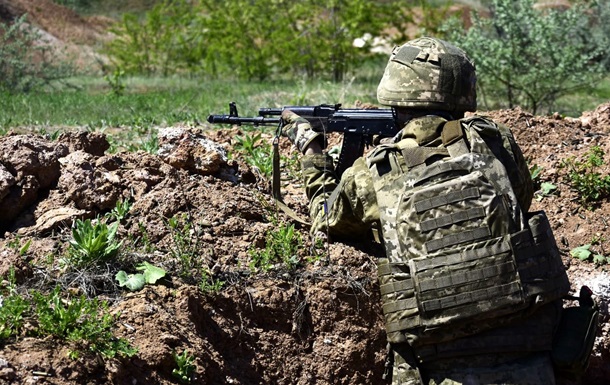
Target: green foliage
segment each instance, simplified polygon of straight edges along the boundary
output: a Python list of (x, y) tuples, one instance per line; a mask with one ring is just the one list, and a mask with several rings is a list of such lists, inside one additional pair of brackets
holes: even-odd
[(580, 246), (570, 250), (570, 253), (573, 257), (577, 258), (582, 261), (589, 259), (592, 254), (590, 250), (591, 246), (591, 244), (587, 244)]
[(115, 277), (121, 287), (125, 287), (132, 291), (137, 291), (142, 289), (145, 284), (154, 284), (166, 275), (166, 271), (151, 264), (145, 261), (136, 266), (136, 270), (141, 271), (143, 273), (129, 274), (122, 270), (117, 273)]
[(18, 335), (24, 324), (24, 317), (27, 313), (29, 309), (29, 302), (16, 292), (14, 268), (11, 267), (9, 271), (8, 279), (5, 284), (5, 287), (0, 288), (0, 344), (2, 343), (11, 337)]
[(142, 18), (128, 13), (113, 31), (117, 37), (107, 45), (107, 51), (116, 62), (116, 66), (130, 73), (165, 74), (186, 72), (219, 75), (231, 74), (247, 79), (266, 79), (273, 75), (288, 73), (306, 75), (311, 78), (319, 75), (339, 81), (357, 64), (372, 56), (370, 49), (373, 39), (362, 39), (363, 47), (355, 47), (352, 41), (363, 36), (387, 37), (387, 30), (394, 25), (399, 32), (411, 18), (404, 3), (394, 0), (379, 2), (364, 0), (310, 0), (295, 2), (280, 0), (236, 0), (229, 2), (205, 0), (194, 1), (174, 0), (157, 5)]
[(38, 31), (26, 23), (26, 15), (22, 15), (11, 24), (0, 22), (0, 89), (11, 93), (31, 91), (56, 80), (64, 79), (74, 74), (72, 66), (66, 61), (59, 59), (48, 45), (38, 43), (42, 40)]
[(33, 301), (38, 323), (36, 334), (40, 336), (51, 335), (55, 337), (79, 343), (85, 343), (90, 350), (101, 354), (105, 357), (113, 358), (117, 355), (131, 357), (137, 352), (126, 340), (116, 338), (110, 333), (116, 319), (108, 311), (108, 306), (106, 302), (96, 299), (89, 299), (84, 296), (65, 299), (60, 296), (60, 288), (56, 287), (52, 292), (46, 295), (36, 291), (33, 292)]
[(588, 209), (593, 209), (596, 202), (610, 196), (610, 175), (603, 175), (599, 170), (604, 164), (604, 152), (602, 148), (598, 146), (594, 146), (587, 152), (585, 160), (577, 160), (573, 157), (568, 158), (562, 162), (562, 166), (568, 169), (568, 177), (570, 185), (579, 193), (581, 203)]
[(99, 0), (54, 0), (52, 1), (58, 4), (63, 5), (72, 9), (77, 10), (87, 9), (95, 5), (101, 1)]
[(124, 95), (125, 90), (126, 86), (124, 82), (125, 76), (125, 71), (119, 68), (115, 68), (111, 73), (105, 75), (104, 78), (107, 82), (111, 90), (111, 94), (115, 96), (120, 96)]
[(199, 284), (199, 288), (203, 293), (208, 294), (216, 293), (221, 290), (225, 283), (224, 281), (218, 279), (214, 279), (214, 278), (211, 274), (204, 270), (202, 270), (202, 275), (201, 280)]
[(592, 242), (575, 248), (570, 251), (571, 256), (580, 260), (583, 261), (591, 260), (595, 265), (604, 265), (610, 263), (610, 256), (606, 256), (602, 253), (595, 252), (591, 247), (595, 244), (599, 244), (599, 242), (594, 239)]
[(543, 168), (537, 165), (534, 165), (529, 168), (529, 169), (532, 181), (536, 184), (536, 185), (540, 183), (541, 173), (542, 175)]
[(292, 224), (279, 224), (276, 228), (267, 232), (265, 248), (261, 250), (253, 248), (248, 251), (251, 258), (250, 269), (260, 269), (264, 271), (268, 271), (272, 268), (274, 263), (279, 262), (283, 263), (289, 270), (293, 270), (299, 264), (299, 251), (303, 245), (301, 234), (296, 230)]
[(544, 109), (550, 111), (558, 98), (580, 88), (593, 86), (593, 82), (599, 79), (604, 67), (603, 63), (610, 53), (608, 36), (588, 33), (596, 14), (591, 12), (592, 3), (576, 2), (568, 10), (534, 8), (534, 0), (515, 1), (511, 0), (493, 0), (491, 8), (491, 17), (475, 16), (472, 27), (467, 31), (457, 26), (455, 20), (444, 27), (450, 39), (454, 41), (472, 57), (477, 67), (479, 93), (487, 108), (512, 108), (518, 105), (534, 113)]
[(557, 186), (549, 182), (543, 182), (540, 184), (540, 188), (535, 194), (537, 200), (540, 201), (546, 197), (551, 195), (557, 190)]
[(273, 167), (272, 146), (267, 142), (261, 140), (261, 132), (256, 132), (252, 134), (248, 133), (242, 136), (236, 136), (235, 138), (236, 142), (234, 147), (236, 151), (242, 153), (245, 159), (246, 163), (254, 167), (260, 171), (262, 175), (268, 178), (272, 175)]
[(172, 375), (176, 378), (183, 383), (190, 383), (196, 367), (194, 364), (195, 359), (194, 356), (190, 355), (186, 349), (181, 354), (177, 354), (174, 350), (173, 355), (177, 368), (172, 370)]
[(32, 291), (31, 297), (19, 294), (16, 289), (14, 271), (10, 270), (7, 285), (0, 290), (0, 342), (4, 342), (10, 338), (18, 336), (25, 332), (25, 318), (32, 326), (27, 329), (27, 334), (42, 337), (51, 336), (85, 345), (89, 350), (99, 353), (105, 357), (111, 358), (117, 356), (132, 357), (137, 351), (124, 339), (118, 339), (113, 336), (111, 331), (116, 319), (109, 313), (107, 302), (96, 299), (89, 299), (84, 296), (72, 298), (62, 298), (59, 285), (46, 295), (38, 291)]
[(110, 220), (113, 220), (118, 222), (122, 222), (127, 216), (131, 208), (133, 203), (128, 199), (123, 200), (118, 200), (115, 205), (115, 206), (107, 216)]
[(199, 233), (188, 215), (183, 214), (174, 216), (167, 220), (167, 225), (170, 231), (172, 239), (172, 245), (170, 251), (174, 259), (178, 260), (180, 267), (180, 275), (183, 277), (190, 277), (192, 274), (192, 270), (199, 270), (200, 264), (197, 259), (198, 253), (199, 237)]
[(7, 243), (7, 246), (17, 252), (20, 256), (24, 256), (28, 251), (31, 245), (32, 240), (31, 238), (26, 241), (22, 246), (21, 243), (21, 238), (18, 234), (16, 237)]
[(65, 263), (75, 267), (80, 267), (89, 266), (112, 258), (118, 251), (123, 242), (118, 242), (115, 238), (119, 223), (115, 222), (110, 225), (104, 222), (98, 220), (94, 223), (90, 219), (84, 220), (77, 219), (74, 224), (72, 231), (72, 238), (69, 243), (68, 253), (68, 257)]
[(199, 17), (197, 9), (187, 0), (167, 0), (156, 5), (141, 18), (134, 14), (128, 13), (124, 14), (121, 21), (113, 27), (112, 31), (117, 37), (109, 42), (106, 49), (115, 60), (118, 71), (129, 74), (159, 74), (166, 75), (177, 72), (196, 65), (198, 60), (194, 55), (200, 54), (201, 41), (196, 38), (203, 33), (197, 21)]

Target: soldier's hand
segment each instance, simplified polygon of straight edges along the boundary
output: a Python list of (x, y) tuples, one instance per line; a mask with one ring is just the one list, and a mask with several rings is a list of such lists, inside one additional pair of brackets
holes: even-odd
[(289, 110), (283, 110), (281, 117), (283, 126), (282, 127), (282, 135), (288, 137), (289, 139), (301, 153), (305, 153), (310, 145), (315, 142), (322, 147), (324, 141), (322, 134), (312, 130), (310, 123), (305, 119)]

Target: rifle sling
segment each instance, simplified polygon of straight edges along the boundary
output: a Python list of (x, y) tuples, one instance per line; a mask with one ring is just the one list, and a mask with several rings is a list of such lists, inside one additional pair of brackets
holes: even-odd
[(280, 165), (279, 142), (279, 137), (276, 137), (273, 142), (273, 160), (272, 183), (272, 194), (275, 201), (277, 207), (279, 208), (287, 215), (292, 219), (305, 226), (309, 227), (310, 225), (308, 222), (299, 217), (297, 213), (295, 212), (282, 201), (281, 193), (280, 189), (281, 177)]
[(273, 142), (272, 172), (272, 193), (273, 197), (277, 200), (281, 200), (280, 185), (280, 179), (281, 175), (280, 168), (279, 140), (280, 138), (276, 136)]

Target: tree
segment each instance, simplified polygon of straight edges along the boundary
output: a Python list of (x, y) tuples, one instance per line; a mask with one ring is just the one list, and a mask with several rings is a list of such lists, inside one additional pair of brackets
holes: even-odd
[(354, 40), (363, 36), (382, 37), (394, 21), (400, 30), (410, 19), (407, 7), (399, 6), (399, 0), (376, 2), (365, 0), (305, 0), (296, 2), (285, 0), (240, 0), (226, 1), (204, 0), (167, 0), (148, 12), (143, 19), (127, 14), (114, 30), (116, 37), (108, 46), (108, 52), (118, 65), (128, 73), (169, 73), (181, 71), (196, 72), (214, 75), (234, 74), (242, 78), (262, 80), (280, 74), (291, 74), (291, 76), (324, 77), (338, 81), (372, 54), (369, 49), (374, 38), (367, 40), (362, 48), (353, 45)]
[(578, 2), (568, 9), (536, 9), (533, 0), (493, 0), (489, 18), (474, 14), (472, 27), (466, 31), (456, 27), (455, 22), (445, 27), (451, 40), (456, 41), (475, 61), (479, 82), (479, 93), (485, 103), (495, 100), (499, 107), (513, 108), (518, 105), (534, 113), (542, 109), (550, 111), (557, 99), (580, 88), (589, 87), (603, 72), (603, 64), (609, 53), (608, 37), (602, 34), (595, 36), (589, 32), (595, 15), (590, 12), (592, 4)]

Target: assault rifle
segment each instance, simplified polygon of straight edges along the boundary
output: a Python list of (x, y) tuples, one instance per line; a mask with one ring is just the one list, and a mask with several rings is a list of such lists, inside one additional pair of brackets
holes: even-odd
[(363, 155), (365, 146), (372, 145), (375, 137), (381, 138), (394, 137), (399, 131), (395, 122), (395, 116), (392, 109), (341, 109), (341, 104), (323, 104), (315, 106), (287, 106), (280, 108), (259, 108), (259, 116), (253, 117), (239, 117), (235, 102), (230, 102), (229, 107), (229, 115), (208, 115), (208, 123), (230, 124), (235, 125), (248, 124), (256, 126), (275, 125), (279, 128), (277, 133), (279, 137), (281, 126), (281, 114), (286, 109), (290, 110), (309, 121), (313, 130), (325, 133), (338, 132), (343, 134), (343, 142), (335, 170), (339, 177), (358, 157)]

